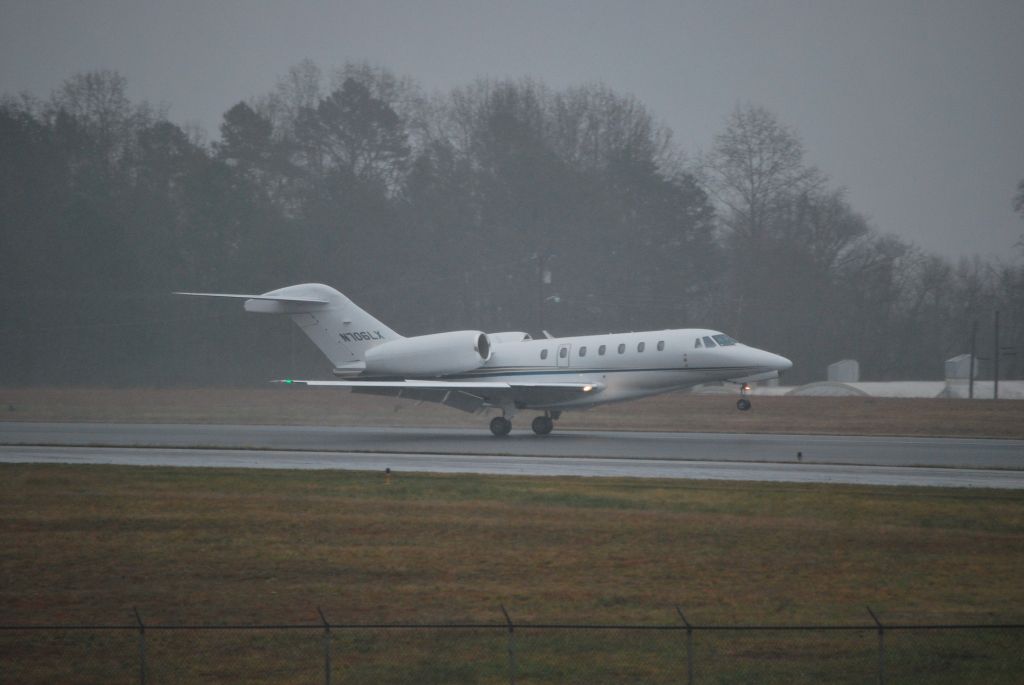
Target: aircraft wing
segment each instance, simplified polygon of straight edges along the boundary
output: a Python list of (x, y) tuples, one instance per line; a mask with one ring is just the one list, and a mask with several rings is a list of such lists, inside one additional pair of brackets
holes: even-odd
[(513, 383), (493, 381), (428, 381), (418, 380), (384, 381), (286, 380), (273, 381), (285, 384), (299, 384), (314, 387), (349, 387), (354, 393), (380, 395), (440, 403), (471, 413), (479, 411), (486, 407), (506, 403), (509, 398), (530, 408), (539, 408), (573, 399), (585, 394), (601, 392), (603, 385), (584, 383)]

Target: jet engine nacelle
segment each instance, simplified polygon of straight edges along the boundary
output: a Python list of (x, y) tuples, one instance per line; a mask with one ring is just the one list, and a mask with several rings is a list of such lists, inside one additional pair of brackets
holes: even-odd
[(485, 333), (478, 331), (455, 331), (393, 340), (367, 350), (365, 354), (366, 374), (404, 376), (436, 376), (465, 372), (480, 368), (491, 356), (491, 342)]
[(508, 331), (488, 334), (491, 343), (496, 344), (527, 341), (532, 339), (529, 333), (520, 331)]

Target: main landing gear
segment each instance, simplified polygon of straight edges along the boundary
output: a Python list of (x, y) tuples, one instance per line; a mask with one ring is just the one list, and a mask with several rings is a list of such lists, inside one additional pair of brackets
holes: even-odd
[(553, 430), (554, 424), (553, 420), (548, 415), (534, 417), (531, 426), (534, 433), (538, 435), (547, 435)]
[(497, 437), (503, 437), (509, 435), (511, 428), (511, 421), (503, 416), (493, 417), (490, 423), (490, 429), (493, 435)]
[[(535, 434), (541, 436), (550, 434), (554, 426), (554, 422), (560, 417), (561, 411), (551, 411), (539, 416), (535, 417), (530, 425)], [(490, 425), (490, 429), (493, 435), (497, 437), (505, 437), (510, 433), (511, 427), (511, 420), (504, 415), (492, 418)]]
[(750, 389), (749, 384), (743, 383), (740, 389), (741, 397), (736, 404), (738, 410), (743, 411), (748, 411), (752, 406), (750, 401), (746, 398), (746, 394)]

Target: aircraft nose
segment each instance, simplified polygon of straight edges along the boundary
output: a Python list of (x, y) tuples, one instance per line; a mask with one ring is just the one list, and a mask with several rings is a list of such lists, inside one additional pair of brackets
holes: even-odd
[(754, 349), (751, 358), (751, 366), (756, 366), (766, 371), (775, 371), (780, 372), (792, 368), (793, 364), (789, 359), (780, 355), (760, 349)]

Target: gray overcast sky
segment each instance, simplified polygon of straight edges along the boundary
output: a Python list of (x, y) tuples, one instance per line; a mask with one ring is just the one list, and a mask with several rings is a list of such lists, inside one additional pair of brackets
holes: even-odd
[(366, 61), (414, 78), (429, 91), (444, 91), (480, 76), (496, 78), (532, 76), (555, 88), (598, 81), (637, 97), (674, 131), (677, 140), (691, 156), (708, 146), (738, 102), (765, 105), (803, 137), (810, 161), (849, 191), (850, 202), (880, 229), (945, 255), (1013, 256), (1024, 224), (1011, 210), (1011, 199), (1024, 172), (1024, 1), (773, 0), (767, 1), (489, 1), (290, 0), (286, 2), (171, 0), (0, 0), (0, 92), (46, 95), (73, 73), (100, 68), (116, 69), (127, 77), (132, 97), (169, 104), (172, 121), (198, 123), (216, 138), (220, 115), (237, 101), (268, 92), (287, 68), (308, 56), (326, 70), (348, 61)]

